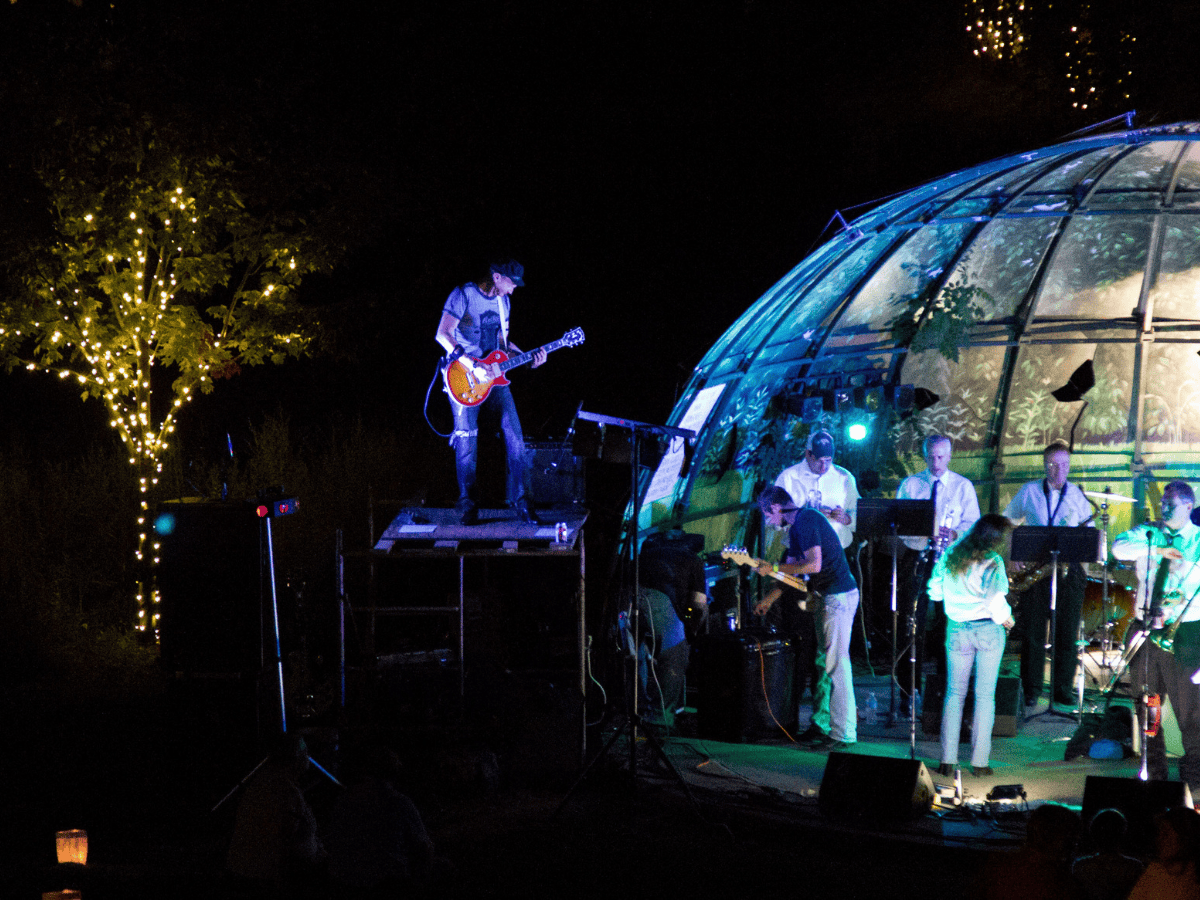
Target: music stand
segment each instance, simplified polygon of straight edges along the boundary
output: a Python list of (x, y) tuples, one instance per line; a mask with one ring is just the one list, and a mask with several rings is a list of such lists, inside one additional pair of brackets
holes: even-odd
[[(889, 702), (888, 725), (894, 724), (896, 671), (899, 665), (898, 636), (898, 607), (897, 600), (899, 537), (926, 537), (932, 540), (935, 517), (934, 501), (930, 499), (859, 499), (857, 511), (857, 534), (861, 537), (892, 537), (891, 591), (890, 604), (892, 615), (892, 665), (889, 683)], [(910, 637), (910, 668), (915, 699), (916, 671), (916, 598), (914, 598), (907, 625)], [(916, 734), (916, 703), (910, 701), (910, 758), (915, 758)]]
[[(1013, 531), (1011, 559), (1018, 562), (1035, 562), (1049, 558), (1051, 565), (1050, 618), (1050, 659), (1049, 703), (1045, 712), (1028, 718), (1033, 719), (1048, 715), (1070, 718), (1077, 717), (1082, 723), (1082, 704), (1071, 714), (1058, 713), (1053, 708), (1056, 689), (1054, 657), (1057, 643), (1056, 624), (1059, 574), (1058, 563), (1095, 562), (1099, 560), (1101, 532), (1089, 526), (1063, 527), (1041, 526), (1020, 526)], [(1043, 643), (1042, 665), (1044, 665), (1045, 652)], [(1024, 639), (1029, 640), (1034, 637), (1026, 634)]]

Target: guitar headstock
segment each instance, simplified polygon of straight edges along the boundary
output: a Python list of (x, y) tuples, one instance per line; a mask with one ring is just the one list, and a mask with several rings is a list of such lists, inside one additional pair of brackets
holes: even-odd
[(564, 334), (562, 340), (563, 345), (568, 346), (576, 346), (584, 342), (585, 338), (584, 331), (580, 328), (574, 328)]
[(721, 552), (721, 557), (734, 563), (740, 565), (754, 565), (757, 561), (746, 552), (745, 548), (728, 545)]

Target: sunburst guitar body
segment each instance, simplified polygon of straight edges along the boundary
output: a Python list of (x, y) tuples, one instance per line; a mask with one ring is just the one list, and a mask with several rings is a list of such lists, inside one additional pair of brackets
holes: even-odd
[[(503, 350), (496, 350), (483, 358), (460, 357), (444, 367), (444, 380), (447, 391), (456, 402), (464, 406), (477, 406), (485, 400), (492, 388), (510, 384), (504, 373), (532, 361), (540, 349), (549, 353), (562, 347), (578, 345), (586, 339), (581, 328), (575, 328), (565, 333), (562, 338), (532, 351), (528, 351), (511, 357)], [(476, 373), (477, 368), (487, 369), (487, 377), (481, 377)]]

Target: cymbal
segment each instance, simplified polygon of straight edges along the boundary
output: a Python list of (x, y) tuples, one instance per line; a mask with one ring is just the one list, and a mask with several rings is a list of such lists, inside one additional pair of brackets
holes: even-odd
[(1086, 490), (1082, 492), (1087, 496), (1099, 499), (1103, 499), (1111, 502), (1124, 503), (1136, 503), (1137, 499), (1107, 492), (1090, 491)]

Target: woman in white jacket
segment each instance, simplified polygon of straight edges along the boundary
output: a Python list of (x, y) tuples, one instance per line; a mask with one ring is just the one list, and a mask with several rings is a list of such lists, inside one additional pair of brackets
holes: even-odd
[(1012, 611), (1006, 599), (1009, 587), (1003, 554), (1014, 523), (1002, 515), (988, 514), (979, 519), (967, 533), (950, 546), (936, 564), (928, 584), (929, 600), (943, 603), (947, 619), (946, 646), (948, 669), (941, 728), (941, 775), (952, 775), (957, 762), (962, 716), (972, 670), (975, 669), (975, 704), (971, 743), (971, 773), (977, 776), (993, 775), (989, 762), (995, 713), (995, 692), (1008, 629), (1013, 626)]

